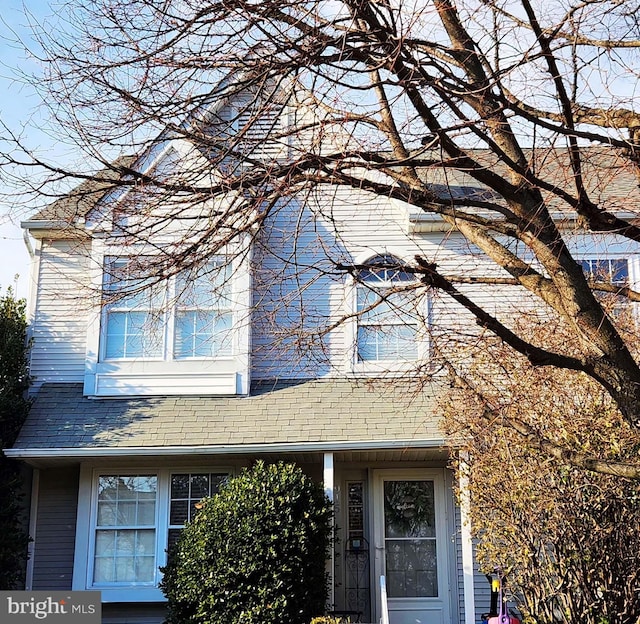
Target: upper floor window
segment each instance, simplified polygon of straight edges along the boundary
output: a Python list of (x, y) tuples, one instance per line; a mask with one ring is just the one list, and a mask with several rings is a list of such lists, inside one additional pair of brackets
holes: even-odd
[[(629, 260), (625, 258), (586, 258), (578, 261), (587, 277), (597, 282), (607, 283), (621, 289), (629, 286), (631, 282)], [(619, 321), (623, 320), (629, 314), (634, 310), (629, 304), (629, 300), (624, 296), (620, 294), (605, 292), (596, 292), (596, 296), (610, 316)]]
[(628, 260), (625, 258), (606, 259), (596, 258), (588, 258), (579, 261), (585, 274), (589, 277), (597, 281), (607, 282), (617, 286), (624, 287), (629, 285), (629, 271)]
[(214, 257), (204, 266), (186, 271), (168, 280), (160, 281), (140, 276), (139, 264), (127, 258), (114, 259), (108, 262), (104, 288), (107, 296), (104, 316), (102, 359), (140, 359), (177, 360), (192, 358), (211, 358), (233, 355), (232, 334), (231, 270), (225, 257)]
[(359, 271), (357, 276), (356, 297), (357, 325), (357, 360), (364, 362), (370, 362), (417, 359), (418, 354), (418, 304), (412, 284), (415, 280), (414, 276), (408, 272), (400, 261), (391, 255), (379, 255), (367, 262), (367, 267)]

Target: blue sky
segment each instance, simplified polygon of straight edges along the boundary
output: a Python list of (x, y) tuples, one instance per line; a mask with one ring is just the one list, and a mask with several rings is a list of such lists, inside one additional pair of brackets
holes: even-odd
[[(16, 36), (21, 37), (26, 43), (31, 44), (24, 8), (35, 17), (39, 19), (51, 13), (50, 0), (2, 0), (2, 10), (0, 18), (0, 117), (6, 125), (15, 130), (24, 129), (25, 136), (38, 141), (44, 148), (50, 139), (38, 132), (28, 121), (37, 107), (38, 100), (34, 93), (18, 79), (16, 70), (34, 67), (21, 47), (16, 42)], [(0, 200), (0, 293), (4, 294), (8, 286), (13, 286), (20, 296), (26, 296), (29, 288), (29, 255), (23, 240), (22, 233), (19, 223), (28, 214), (28, 207), (19, 207), (13, 202)], [(16, 273), (20, 277), (15, 281)], [(6, 187), (1, 190), (6, 192)]]

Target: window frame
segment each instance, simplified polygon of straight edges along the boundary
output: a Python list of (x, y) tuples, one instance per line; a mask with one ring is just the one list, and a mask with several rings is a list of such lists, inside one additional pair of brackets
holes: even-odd
[[(217, 360), (234, 358), (237, 353), (238, 346), (234, 336), (234, 328), (238, 325), (233, 303), (233, 260), (225, 254), (217, 254), (209, 259), (208, 264), (216, 263), (215, 270), (220, 270), (226, 273), (223, 283), (223, 293), (218, 297), (212, 297), (212, 303), (226, 298), (228, 306), (212, 305), (207, 308), (181, 306), (181, 293), (177, 293), (178, 283), (182, 278), (180, 273), (152, 285), (152, 289), (158, 289), (158, 298), (161, 302), (157, 309), (152, 305), (144, 307), (127, 307), (117, 299), (112, 302), (106, 302), (102, 307), (100, 323), (99, 350), (99, 362), (105, 364), (113, 362), (130, 362), (134, 361), (147, 362), (176, 362), (192, 360)], [(176, 356), (177, 321), (180, 311), (185, 309), (189, 311), (215, 311), (230, 315), (231, 320), (226, 339), (230, 344), (229, 350), (223, 353), (209, 356), (205, 355), (194, 355)], [(146, 356), (142, 355), (115, 357), (107, 357), (109, 338), (108, 332), (109, 320), (112, 313), (127, 313), (136, 310), (147, 313), (152, 316), (157, 312), (159, 317), (159, 341), (161, 345), (159, 355)], [(108, 292), (108, 279), (112, 272), (106, 267), (127, 261), (127, 256), (107, 256), (104, 262), (103, 290)], [(155, 295), (151, 294), (144, 299), (152, 301)], [(126, 295), (122, 298), (125, 302), (131, 297)], [(209, 274), (209, 270), (203, 267), (205, 274)], [(126, 352), (126, 338), (124, 345)]]
[[(348, 307), (352, 322), (348, 324), (347, 334), (348, 346), (348, 370), (355, 374), (402, 373), (412, 369), (428, 356), (429, 346), (427, 327), (430, 323), (431, 311), (431, 304), (428, 292), (417, 292), (411, 289), (407, 291), (408, 296), (416, 298), (413, 305), (418, 313), (418, 318), (410, 325), (415, 327), (415, 341), (416, 347), (415, 356), (411, 358), (368, 359), (361, 359), (359, 355), (359, 331), (362, 326), (370, 326), (381, 325), (374, 322), (362, 324), (361, 319), (361, 313), (359, 309), (359, 293), (364, 289), (375, 292), (377, 288), (392, 289), (400, 284), (413, 285), (419, 285), (419, 279), (407, 280), (380, 280), (381, 286), (367, 286), (365, 282), (351, 275), (347, 283), (347, 294)], [(381, 258), (389, 257), (398, 263), (399, 267), (409, 264), (403, 260), (403, 255), (392, 251), (386, 251), (369, 256), (356, 264), (365, 265)], [(385, 323), (385, 325), (407, 326), (398, 315), (397, 322)], [(390, 270), (402, 272), (401, 268)], [(403, 293), (400, 288), (397, 293)]]
[[(94, 467), (85, 465), (81, 467), (73, 583), (73, 590), (92, 590), (101, 592), (103, 602), (162, 602), (167, 600), (158, 586), (162, 576), (159, 568), (166, 565), (169, 531), (178, 527), (170, 525), (171, 477), (178, 474), (219, 474), (226, 473), (230, 478), (236, 474), (234, 468), (225, 464), (219, 465), (201, 465), (189, 467), (126, 466), (111, 468), (107, 466)], [(155, 476), (157, 485), (155, 512), (155, 563), (153, 580), (146, 582), (120, 582), (102, 583), (94, 581), (96, 550), (96, 536), (99, 529), (98, 521), (98, 494), (100, 476)]]
[[(128, 247), (105, 238), (93, 238), (89, 274), (93, 296), (87, 319), (84, 379), (84, 395), (90, 397), (205, 395), (228, 396), (249, 394), (250, 384), (250, 360), (252, 300), (251, 239), (248, 234), (220, 249), (218, 255), (227, 257), (230, 274), (229, 299), (231, 317), (230, 340), (232, 344), (232, 355), (219, 355), (215, 357), (189, 357), (174, 359), (155, 358), (151, 359), (125, 358), (104, 360), (102, 351), (104, 343), (105, 303), (102, 297), (105, 275), (105, 262), (112, 258), (154, 256), (157, 250), (144, 245)], [(167, 337), (170, 346), (174, 340), (172, 335)]]
[[(613, 263), (622, 261), (626, 262), (626, 281), (618, 280), (608, 281), (612, 284), (621, 288), (628, 288), (633, 290), (637, 290), (638, 280), (638, 274), (637, 257), (632, 254), (616, 253), (598, 253), (595, 251), (592, 253), (579, 253), (574, 256), (576, 260), (581, 267), (586, 278), (601, 282), (606, 281), (603, 276), (593, 273), (590, 266), (586, 266), (587, 263)], [(611, 305), (610, 310), (611, 315), (614, 319), (628, 312), (635, 319), (637, 311), (637, 304), (622, 295), (617, 295), (613, 293), (594, 291), (595, 296), (600, 299), (609, 297), (616, 298), (616, 302)]]

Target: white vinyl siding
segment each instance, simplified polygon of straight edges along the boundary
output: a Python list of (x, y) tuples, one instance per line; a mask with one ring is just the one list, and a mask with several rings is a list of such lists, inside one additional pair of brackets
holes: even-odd
[(90, 253), (87, 246), (77, 241), (43, 241), (41, 245), (36, 299), (30, 326), (32, 341), (30, 353), (30, 372), (32, 380), (31, 392), (35, 392), (44, 382), (81, 382), (84, 376), (87, 321), (93, 293), (89, 285), (88, 270)]

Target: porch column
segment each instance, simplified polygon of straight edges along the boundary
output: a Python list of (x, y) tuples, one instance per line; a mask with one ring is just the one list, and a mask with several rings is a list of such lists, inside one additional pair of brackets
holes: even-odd
[(467, 461), (468, 457), (466, 453), (460, 453), (460, 474), (459, 478), (460, 498), (461, 526), (461, 540), (464, 596), (465, 614), (465, 624), (475, 624), (474, 576), (473, 547), (471, 534), (470, 501), (469, 482), (468, 471), (469, 467)]
[[(332, 452), (328, 452), (323, 454), (323, 481), (325, 494), (333, 504), (334, 501), (334, 456)], [(329, 594), (328, 598), (329, 606), (329, 611), (335, 608), (335, 585), (334, 581), (335, 569), (335, 548), (332, 540), (329, 556), (327, 563), (327, 567), (329, 586)], [(331, 535), (333, 535), (335, 524), (335, 512), (331, 519)]]

